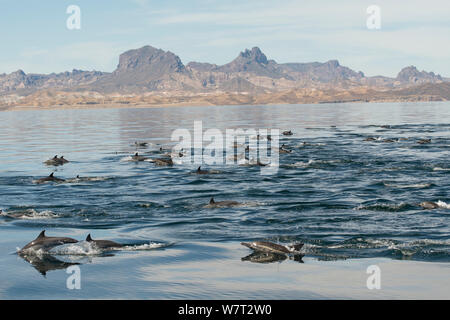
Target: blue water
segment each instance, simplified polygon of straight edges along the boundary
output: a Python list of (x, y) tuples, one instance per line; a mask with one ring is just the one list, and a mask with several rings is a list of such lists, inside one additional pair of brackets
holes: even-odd
[[(162, 250), (167, 253), (192, 243), (235, 243), (248, 240), (265, 239), (283, 243), (304, 242), (305, 257), (329, 261), (353, 258), (383, 258), (417, 260), (432, 262), (450, 262), (450, 178), (450, 103), (387, 104), (357, 104), (195, 107), (132, 109), (48, 110), (0, 112), (0, 208), (8, 215), (0, 217), (0, 232), (1, 262), (13, 279), (19, 278), (30, 265), (15, 255), (15, 251), (33, 239), (41, 230), (46, 229), (48, 235), (64, 235), (82, 239), (90, 232), (94, 238), (110, 239), (127, 244), (160, 243), (161, 248), (130, 254), (121, 252), (112, 257), (98, 257), (87, 263), (103, 267), (117, 257), (138, 261), (137, 257), (151, 255)], [(294, 152), (280, 155), (280, 167), (276, 175), (260, 175), (260, 168), (235, 165), (201, 166), (220, 173), (206, 175), (193, 174), (198, 165), (176, 164), (172, 167), (159, 167), (150, 162), (126, 162), (128, 156), (137, 152), (148, 157), (159, 157), (159, 147), (169, 148), (174, 144), (169, 140), (174, 129), (183, 128), (193, 131), (193, 122), (202, 120), (204, 129), (217, 128), (224, 132), (228, 128), (270, 128), (294, 131), (294, 136), (281, 136), (279, 140)], [(33, 180), (48, 176), (53, 170), (58, 178), (91, 177), (93, 181), (71, 181), (64, 183), (34, 184)], [(212, 196), (217, 200), (231, 200), (242, 202), (242, 206), (226, 208), (205, 208)], [(43, 162), (57, 154), (66, 156), (70, 163), (57, 167), (46, 166)], [(424, 210), (418, 204), (424, 201), (440, 202), (441, 206), (433, 210)], [(8, 292), (7, 297), (21, 297), (28, 289)], [(150, 144), (147, 148), (136, 149), (134, 141), (145, 141)], [(388, 138), (408, 138), (393, 142), (381, 142)], [(417, 144), (423, 138), (431, 138), (430, 144)], [(368, 137), (375, 137), (378, 141), (363, 141)]]

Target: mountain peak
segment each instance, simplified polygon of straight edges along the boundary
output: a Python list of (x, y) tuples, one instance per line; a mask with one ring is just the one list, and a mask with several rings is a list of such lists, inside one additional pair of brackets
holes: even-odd
[(330, 60), (325, 63), (332, 67), (336, 68), (340, 66), (339, 61), (337, 60)]
[(250, 50), (246, 49), (238, 55), (240, 56), (237, 59), (241, 58), (250, 61), (254, 61), (258, 63), (267, 64), (268, 62), (266, 55), (261, 51), (259, 47), (254, 47)]
[(184, 66), (178, 56), (169, 51), (164, 51), (148, 45), (137, 49), (130, 50), (121, 54), (119, 60), (119, 64), (115, 72), (118, 73), (126, 72), (136, 70), (152, 69), (152, 66), (158, 65), (159, 69), (163, 69), (167, 72), (179, 72), (184, 70)]

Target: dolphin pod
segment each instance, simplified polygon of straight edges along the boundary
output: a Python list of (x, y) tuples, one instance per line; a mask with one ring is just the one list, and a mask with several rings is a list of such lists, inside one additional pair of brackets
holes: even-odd
[[(17, 252), (20, 254), (25, 254), (29, 252), (30, 249), (35, 251), (40, 250), (47, 252), (51, 249), (57, 246), (72, 243), (78, 243), (79, 241), (75, 239), (67, 237), (49, 237), (45, 235), (45, 229), (36, 238), (27, 244), (21, 249)], [(109, 240), (96, 240), (92, 239), (90, 233), (84, 241), (91, 243), (100, 249), (110, 249), (123, 247), (123, 245)]]
[(46, 160), (44, 163), (47, 165), (51, 165), (55, 166), (64, 165), (64, 164), (70, 162), (63, 157), (65, 156), (61, 156), (59, 159), (57, 155), (55, 155), (52, 159)]

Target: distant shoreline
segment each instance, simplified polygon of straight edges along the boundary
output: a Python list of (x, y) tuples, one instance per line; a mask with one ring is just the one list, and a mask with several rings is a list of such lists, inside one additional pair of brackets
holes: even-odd
[(369, 101), (361, 99), (355, 99), (351, 100), (329, 101), (307, 102), (303, 103), (299, 102), (295, 103), (280, 102), (272, 103), (264, 103), (252, 104), (238, 103), (232, 104), (228, 103), (220, 104), (205, 103), (194, 101), (196, 102), (192, 102), (157, 104), (119, 104), (121, 103), (113, 104), (79, 104), (65, 105), (43, 106), (0, 106), (0, 111), (22, 111), (45, 110), (84, 110), (107, 109), (136, 109), (159, 108), (184, 107), (198, 107), (219, 106), (223, 107), (232, 106), (263, 106), (286, 105), (313, 105), (330, 104), (353, 103), (368, 103), (372, 104), (387, 103), (425, 103), (448, 102), (447, 100), (442, 101), (426, 100), (410, 100), (406, 101), (393, 99), (391, 100), (377, 100)]

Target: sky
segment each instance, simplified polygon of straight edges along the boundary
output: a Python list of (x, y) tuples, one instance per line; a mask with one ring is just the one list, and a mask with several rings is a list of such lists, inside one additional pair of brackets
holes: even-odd
[[(336, 59), (343, 65), (371, 76), (379, 75), (394, 76), (405, 66), (414, 65), (420, 70), (433, 71), (450, 78), (450, 2), (446, 0), (275, 0), (188, 0), (44, 0), (0, 0), (0, 73), (8, 73), (21, 69), (28, 73), (44, 73), (61, 72), (74, 69), (112, 71), (117, 67), (119, 55), (127, 50), (149, 45), (173, 52), (186, 64), (191, 61), (215, 63), (220, 65), (230, 62), (244, 49), (259, 46), (269, 59), (273, 59), (279, 63), (325, 61)], [(81, 30), (68, 30), (66, 23), (70, 15), (65, 12), (70, 5), (77, 5), (81, 11)], [(380, 8), (380, 29), (368, 29), (366, 22), (370, 15), (366, 9), (373, 4)]]

